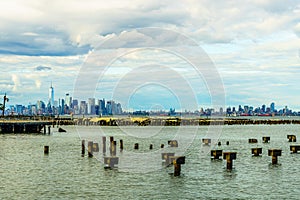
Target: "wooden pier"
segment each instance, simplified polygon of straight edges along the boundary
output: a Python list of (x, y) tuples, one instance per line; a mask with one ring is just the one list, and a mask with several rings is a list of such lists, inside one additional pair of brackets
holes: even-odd
[(49, 126), (54, 125), (54, 121), (51, 119), (36, 120), (28, 119), (12, 119), (2, 118), (2, 120), (0, 120), (0, 133), (41, 133), (43, 129), (44, 134), (45, 132), (46, 134), (46, 127)]

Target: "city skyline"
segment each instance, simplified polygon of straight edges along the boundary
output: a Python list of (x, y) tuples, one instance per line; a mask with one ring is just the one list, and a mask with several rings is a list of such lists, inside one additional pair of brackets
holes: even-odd
[[(49, 87), (52, 81), (55, 88), (55, 99), (68, 93), (78, 99), (83, 99), (95, 96), (107, 99), (115, 99), (127, 108), (133, 107), (137, 109), (155, 108), (168, 110), (171, 105), (193, 110), (196, 104), (200, 107), (214, 107), (213, 98), (222, 96), (219, 92), (224, 93), (223, 106), (256, 105), (274, 102), (281, 108), (287, 106), (294, 110), (300, 110), (298, 81), (300, 72), (299, 38), (300, 34), (300, 25), (299, 21), (300, 7), (299, 1), (271, 1), (267, 0), (238, 2), (184, 1), (153, 1), (149, 2), (131, 1), (104, 2), (100, 1), (81, 2), (77, 1), (56, 1), (48, 2), (46, 7), (43, 2), (11, 0), (0, 3), (1, 32), (0, 37), (0, 95), (8, 94), (10, 100), (9, 105), (34, 103), (39, 99), (47, 102)], [(212, 69), (205, 65), (200, 74), (196, 74), (191, 64), (175, 51), (166, 51), (167, 47), (182, 48), (182, 42), (195, 41), (203, 51), (199, 59), (207, 54), (216, 72), (212, 77), (204, 75), (206, 71)], [(98, 46), (104, 45), (106, 41), (110, 41), (110, 47), (114, 50), (129, 49), (126, 53), (113, 58), (108, 67), (101, 60), (93, 60), (96, 68), (88, 69), (87, 62), (92, 61)], [(214, 85), (213, 77), (223, 84), (217, 85), (217, 92), (211, 89)], [(188, 90), (188, 98), (195, 99), (195, 103), (188, 104), (184, 98)], [(148, 27), (156, 27), (150, 31), (151, 37), (141, 30)], [(98, 82), (89, 83), (94, 77)], [(140, 51), (132, 51), (138, 47)], [(116, 48), (122, 43), (122, 48)], [(81, 80), (82, 74), (86, 79)], [(141, 51), (140, 44), (144, 45)]]

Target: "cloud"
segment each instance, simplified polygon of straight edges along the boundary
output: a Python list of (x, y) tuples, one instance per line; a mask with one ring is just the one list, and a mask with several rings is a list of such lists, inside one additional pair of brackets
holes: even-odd
[[(289, 101), (295, 105), (298, 91), (296, 85), (299, 72), (299, 44), (300, 30), (299, 19), (300, 5), (299, 1), (262, 0), (230, 1), (189, 0), (185, 1), (140, 1), (136, 0), (130, 1), (117, 0), (112, 2), (92, 0), (84, 2), (78, 0), (72, 1), (28, 1), (13, 0), (0, 2), (0, 44), (1, 90), (7, 90), (24, 99), (30, 96), (39, 99), (47, 97), (49, 84), (53, 80), (57, 98), (76, 87), (77, 74), (87, 75), (89, 80), (82, 80), (84, 91), (89, 89), (88, 81), (99, 78), (99, 71), (93, 72), (94, 68), (86, 68), (86, 63), (92, 60), (89, 56), (100, 46), (113, 49), (119, 47), (130, 49), (138, 47), (161, 47), (180, 46), (185, 44), (189, 38), (202, 46), (208, 54), (217, 68), (223, 80), (229, 102), (248, 101), (259, 103), (253, 96), (259, 97), (262, 101), (277, 98), (284, 102), (280, 95), (290, 93), (296, 96)], [(133, 52), (117, 59), (107, 78), (102, 84), (101, 89), (106, 95), (111, 89), (110, 84), (120, 79), (123, 75), (139, 65), (154, 64), (153, 56), (159, 64), (170, 67), (190, 81), (195, 88), (200, 88), (197, 92), (197, 97), (209, 103), (209, 94), (199, 95), (205, 86), (205, 79), (213, 81), (213, 77), (202, 77), (201, 81), (186, 64), (170, 55), (157, 54), (155, 51), (145, 52)], [(164, 78), (172, 82), (171, 77), (162, 72), (157, 72), (160, 78)], [(104, 65), (104, 61), (96, 58), (93, 64), (97, 67)], [(163, 28), (184, 34), (173, 34), (156, 30)], [(16, 92), (22, 92), (35, 95), (22, 95)], [(203, 67), (203, 74), (207, 71)], [(144, 27), (157, 27), (147, 29)]]
[(37, 71), (47, 71), (51, 70), (51, 67), (43, 66), (38, 66), (34, 69)]

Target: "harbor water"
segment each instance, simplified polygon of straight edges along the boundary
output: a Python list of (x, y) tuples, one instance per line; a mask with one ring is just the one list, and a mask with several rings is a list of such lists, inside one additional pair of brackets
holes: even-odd
[[(173, 166), (165, 167), (160, 159), (155, 157), (147, 158), (148, 152), (153, 151), (159, 158), (161, 153), (160, 145), (164, 143), (166, 147), (164, 151), (173, 151), (167, 147), (167, 141), (173, 138), (172, 133), (177, 131), (177, 127), (128, 127), (70, 126), (64, 126), (66, 133), (57, 132), (57, 128), (52, 128), (52, 135), (32, 134), (0, 134), (0, 199), (298, 199), (300, 195), (300, 154), (290, 154), (290, 145), (298, 143), (289, 143), (286, 135), (291, 134), (298, 136), (300, 125), (227, 125), (222, 127), (219, 139), (221, 146), (212, 145), (208, 146), (203, 145), (201, 139), (208, 136), (207, 132), (209, 127), (205, 126), (197, 127), (195, 135), (191, 136), (190, 132), (195, 132), (195, 127), (185, 127), (186, 135), (180, 131), (179, 147), (182, 141), (188, 141), (180, 153), (186, 156), (185, 164), (181, 165), (181, 176), (173, 177)], [(124, 162), (119, 162), (119, 168), (110, 170), (104, 169), (104, 165), (101, 159), (102, 152), (90, 159), (87, 155), (81, 156), (81, 140), (91, 137), (99, 136), (99, 144), (101, 149), (101, 139), (104, 132), (106, 136), (113, 136), (118, 143), (121, 138), (124, 142), (124, 152), (120, 153), (118, 148), (117, 156), (121, 157), (129, 152), (128, 156), (123, 156)], [(234, 168), (231, 172), (226, 169), (226, 163), (222, 160), (211, 160), (210, 153), (207, 149), (220, 149), (237, 152), (237, 157), (233, 164)], [(279, 164), (273, 165), (267, 151), (272, 148), (282, 148), (282, 154), (278, 159)], [(253, 157), (250, 150), (255, 147), (262, 147), (262, 156)], [(151, 132), (151, 128), (155, 133), (159, 128), (159, 134), (138, 137), (146, 132)], [(262, 136), (270, 136), (270, 143), (262, 143)], [(248, 138), (256, 138), (259, 143), (252, 144), (248, 143)], [(49, 154), (45, 155), (43, 150), (45, 145), (49, 145)], [(139, 143), (139, 150), (133, 150), (134, 143)], [(153, 150), (149, 150), (149, 144), (153, 144)], [(230, 145), (225, 145), (228, 140)], [(142, 157), (145, 161), (139, 161)]]

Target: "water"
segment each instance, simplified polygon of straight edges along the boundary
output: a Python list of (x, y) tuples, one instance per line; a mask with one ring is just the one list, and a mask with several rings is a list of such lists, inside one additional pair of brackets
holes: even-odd
[[(201, 139), (206, 135), (207, 127), (199, 127), (193, 142), (185, 152), (186, 164), (181, 166), (181, 177), (175, 177), (169, 174), (173, 171), (173, 167), (162, 167), (146, 173), (141, 170), (133, 171), (134, 167), (143, 169), (144, 163), (140, 163), (136, 160), (132, 160), (130, 169), (127, 165), (120, 165), (120, 169), (104, 170), (102, 162), (95, 158), (81, 157), (81, 136), (93, 135), (99, 132), (99, 127), (78, 127), (66, 126), (67, 133), (59, 133), (55, 131), (49, 136), (40, 135), (10, 134), (0, 135), (0, 199), (297, 199), (300, 194), (300, 154), (290, 154), (289, 147), (292, 143), (287, 142), (286, 134), (297, 134), (300, 125), (248, 125), (246, 126), (224, 126), (220, 140), (222, 144), (221, 149), (226, 150), (237, 151), (237, 158), (235, 162), (233, 171), (226, 171), (224, 161), (212, 161), (201, 143)], [(176, 129), (175, 127), (165, 127), (160, 131), (164, 134), (150, 136), (149, 138), (137, 138), (124, 133), (124, 129), (116, 127), (103, 127), (105, 133), (109, 133), (117, 139), (123, 139), (125, 151), (136, 153), (140, 156), (148, 152), (150, 142), (154, 144), (154, 151), (159, 152), (159, 145), (166, 142)], [(267, 154), (268, 148), (282, 148), (282, 155), (279, 159), (279, 165), (271, 165), (271, 159)], [(263, 153), (261, 157), (251, 157), (251, 147), (263, 147)], [(137, 135), (144, 130), (140, 127), (129, 127), (125, 130)], [(262, 144), (261, 140), (262, 136), (271, 136), (270, 144)], [(259, 142), (255, 144), (248, 144), (248, 138), (257, 138)], [(44, 155), (43, 149), (45, 145), (50, 145), (49, 155)], [(137, 140), (140, 144), (140, 149), (134, 152), (133, 145)], [(191, 126), (185, 131), (194, 130)], [(225, 145), (226, 141), (230, 142), (229, 146)], [(162, 166), (159, 159), (157, 165)], [(150, 159), (149, 162), (157, 162)]]

